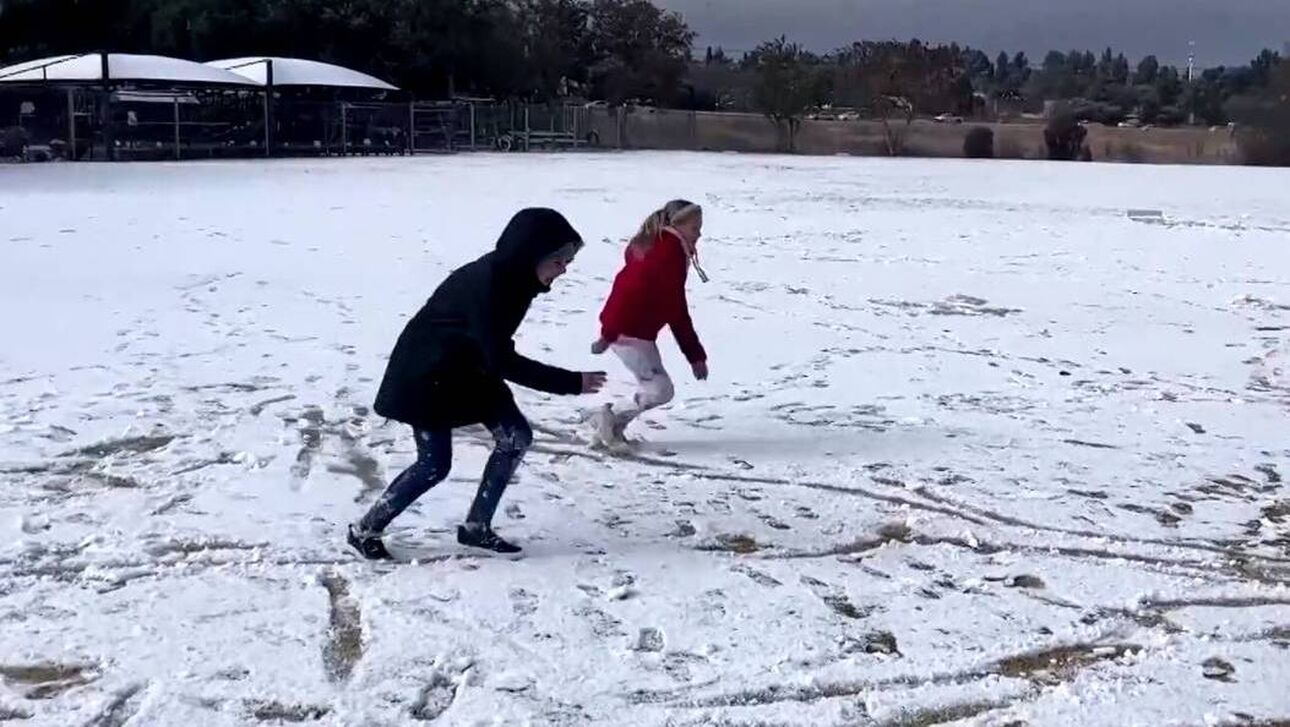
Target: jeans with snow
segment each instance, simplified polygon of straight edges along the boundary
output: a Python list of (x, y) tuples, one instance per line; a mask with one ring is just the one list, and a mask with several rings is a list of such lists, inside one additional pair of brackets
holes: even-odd
[[(418, 455), (416, 461), (394, 480), (359, 522), (359, 528), (365, 532), (380, 533), (403, 511), (426, 492), (446, 478), (450, 472), (452, 457), (452, 430), (432, 430), (414, 429)], [(495, 447), (486, 464), (479, 488), (466, 519), (467, 527), (488, 528), (504, 492), (532, 442), (532, 429), (520, 411), (512, 405), (500, 412), (495, 421), (485, 422), (495, 441)]]

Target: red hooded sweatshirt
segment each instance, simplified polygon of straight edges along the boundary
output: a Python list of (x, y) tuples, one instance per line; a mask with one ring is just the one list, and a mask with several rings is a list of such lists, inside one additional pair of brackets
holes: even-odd
[(645, 253), (640, 255), (629, 246), (625, 254), (625, 265), (615, 278), (611, 292), (600, 316), (603, 340), (611, 343), (623, 336), (654, 342), (663, 326), (670, 326), (673, 335), (688, 361), (694, 363), (707, 361), (706, 353), (694, 329), (688, 308), (685, 289), (689, 261), (681, 240), (675, 231), (663, 229)]

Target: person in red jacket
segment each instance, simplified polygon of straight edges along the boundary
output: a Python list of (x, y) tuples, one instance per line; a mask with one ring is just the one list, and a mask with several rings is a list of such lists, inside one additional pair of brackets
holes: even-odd
[(701, 206), (684, 200), (674, 200), (649, 216), (627, 246), (624, 266), (615, 278), (611, 292), (600, 316), (601, 335), (591, 348), (596, 355), (611, 349), (636, 378), (639, 386), (631, 405), (615, 413), (612, 404), (606, 404), (596, 417), (596, 435), (602, 445), (622, 444), (625, 427), (643, 412), (667, 404), (674, 397), (674, 385), (663, 365), (656, 340), (663, 326), (669, 327), (682, 352), (690, 363), (696, 380), (708, 378), (707, 355), (694, 329), (688, 307), (685, 289), (689, 265), (693, 263), (701, 278), (707, 280), (697, 263), (696, 247), (701, 234), (703, 219)]

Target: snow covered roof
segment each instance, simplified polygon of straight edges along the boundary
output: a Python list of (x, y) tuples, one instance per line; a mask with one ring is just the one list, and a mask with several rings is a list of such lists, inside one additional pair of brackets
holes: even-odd
[[(250, 86), (259, 85), (245, 77), (222, 69), (190, 61), (162, 56), (109, 53), (108, 58), (108, 75), (110, 80), (153, 81), (180, 83)], [(0, 83), (37, 82), (102, 82), (102, 55), (97, 53), (88, 54), (55, 56), (0, 68)]]
[(234, 72), (263, 86), (267, 81), (267, 65), (271, 60), (273, 67), (273, 81), (275, 86), (309, 86), (363, 88), (385, 90), (399, 90), (395, 86), (370, 75), (332, 64), (295, 58), (263, 57), (248, 57), (213, 61), (206, 65)]

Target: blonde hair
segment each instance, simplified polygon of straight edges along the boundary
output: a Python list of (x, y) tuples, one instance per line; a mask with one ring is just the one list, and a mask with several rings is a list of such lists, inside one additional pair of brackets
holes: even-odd
[[(669, 202), (660, 209), (649, 215), (629, 242), (629, 248), (638, 255), (642, 255), (652, 247), (659, 234), (666, 228), (693, 218), (702, 215), (702, 208), (696, 204), (680, 198)], [(687, 249), (687, 253), (693, 255), (692, 251)]]

